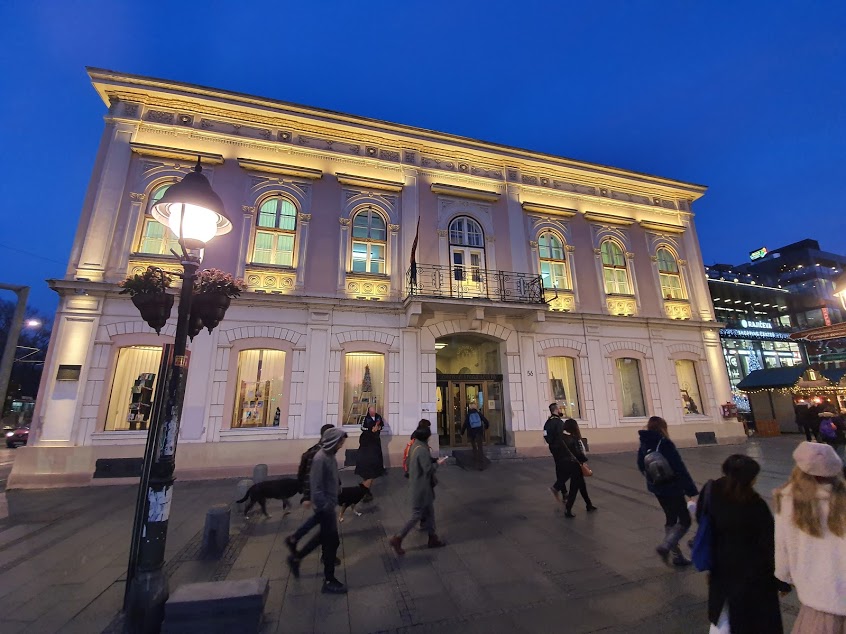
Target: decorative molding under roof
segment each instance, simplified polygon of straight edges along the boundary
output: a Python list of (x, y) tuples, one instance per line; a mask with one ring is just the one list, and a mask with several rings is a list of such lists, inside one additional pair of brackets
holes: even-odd
[(396, 192), (402, 191), (405, 183), (398, 181), (393, 181), (369, 177), (357, 176), (339, 172), (335, 174), (339, 184), (368, 189), (375, 189)]
[(634, 218), (616, 216), (593, 212), (585, 212), (584, 216), (587, 221), (603, 224), (628, 226), (634, 224), (635, 222)]
[(302, 167), (245, 158), (238, 158), (237, 160), (241, 168), (248, 170), (285, 175), (315, 180), (322, 178), (323, 174), (321, 170), (317, 169)]
[(578, 214), (578, 210), (567, 208), (544, 204), (529, 202), (523, 202), (522, 207), (524, 211), (548, 214), (566, 218), (571, 218)]
[(679, 234), (683, 233), (687, 229), (683, 226), (674, 225), (651, 221), (641, 220), (639, 223), (643, 228), (651, 231), (655, 231), (663, 233), (674, 233)]
[(500, 198), (500, 193), (476, 189), (439, 183), (433, 183), (431, 186), (431, 191), (436, 194), (446, 195), (456, 197), (478, 200), (486, 202), (497, 202)]
[(204, 164), (211, 164), (218, 165), (223, 164), (224, 160), (223, 156), (219, 154), (168, 147), (134, 142), (129, 142), (131, 151), (140, 155), (175, 159), (191, 163), (195, 163), (199, 156)]

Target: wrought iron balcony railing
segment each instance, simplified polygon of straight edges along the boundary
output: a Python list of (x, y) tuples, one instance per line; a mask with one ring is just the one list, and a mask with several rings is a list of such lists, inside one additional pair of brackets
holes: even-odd
[(485, 299), (497, 302), (545, 304), (544, 289), (541, 276), (515, 272), (490, 270), (467, 266), (417, 265), (415, 272), (412, 267), (406, 273), (406, 296), (466, 299)]

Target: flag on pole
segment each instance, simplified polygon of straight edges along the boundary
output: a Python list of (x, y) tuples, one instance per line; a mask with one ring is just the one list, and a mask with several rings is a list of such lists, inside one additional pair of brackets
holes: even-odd
[(416, 253), (419, 237), (420, 218), (418, 218), (416, 233), (411, 249), (410, 264), (410, 279), (412, 287), (417, 285), (417, 272)]

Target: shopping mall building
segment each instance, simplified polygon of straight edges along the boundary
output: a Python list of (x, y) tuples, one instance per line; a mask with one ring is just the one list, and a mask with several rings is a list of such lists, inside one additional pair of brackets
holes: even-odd
[[(108, 475), (111, 460), (141, 456), (150, 421), (130, 414), (133, 388), (143, 375), (155, 385), (163, 344), (173, 341), (176, 310), (159, 336), (147, 326), (117, 282), (151, 265), (176, 270), (171, 234), (149, 214), (150, 206), (201, 157), (205, 173), (222, 199), (235, 228), (207, 245), (203, 264), (242, 276), (248, 287), (213, 333), (203, 332), (193, 340), (177, 460), (179, 478), (249, 474), (254, 463), (269, 463), (272, 474), (289, 471), (326, 422), (347, 427), (354, 444), (358, 419), (373, 404), (386, 419), (385, 452), (393, 465), (421, 416), (435, 423), (440, 450), (463, 446), (460, 425), (470, 402), (477, 402), (490, 421), (489, 443), (508, 446), (519, 455), (545, 454), (541, 430), (553, 400), (580, 423), (593, 451), (631, 450), (649, 415), (666, 417), (677, 443), (734, 442), (743, 437), (742, 425), (722, 418), (719, 405), (731, 399), (731, 392), (693, 219), (692, 205), (706, 190), (701, 186), (380, 121), (182, 83), (89, 68), (91, 82), (109, 110), (65, 277), (49, 281), (60, 299), (29, 445), (17, 455), (10, 487), (89, 483), (96, 469)], [(416, 279), (410, 275), (411, 252), (419, 226)]]

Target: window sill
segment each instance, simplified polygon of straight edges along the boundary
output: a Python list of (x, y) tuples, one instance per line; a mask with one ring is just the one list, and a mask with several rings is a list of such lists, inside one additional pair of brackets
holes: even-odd
[(643, 425), (647, 423), (649, 419), (649, 416), (644, 416), (640, 417), (621, 417), (620, 423), (626, 425)]
[(147, 430), (113, 430), (111, 431), (101, 431), (92, 433), (90, 439), (92, 445), (137, 445), (146, 443), (147, 435)]
[(281, 265), (265, 263), (248, 262), (246, 265), (247, 268), (274, 271), (295, 272), (296, 268), (291, 266), (285, 265)]
[(288, 427), (250, 427), (248, 428), (236, 428), (222, 429), (219, 434), (221, 442), (231, 441), (232, 442), (275, 439), (288, 439)]
[(376, 280), (385, 280), (390, 279), (390, 275), (386, 274), (374, 273), (361, 272), (347, 271), (347, 276), (352, 276), (371, 279)]

